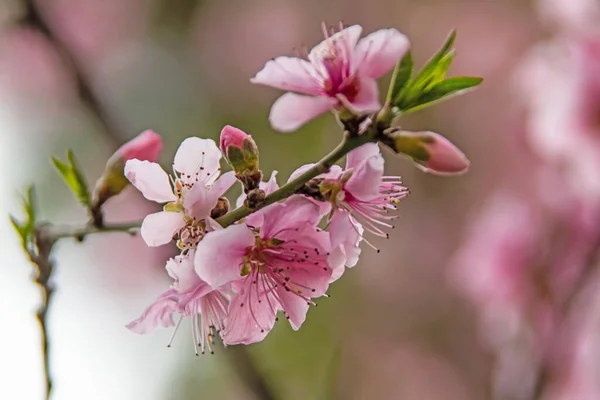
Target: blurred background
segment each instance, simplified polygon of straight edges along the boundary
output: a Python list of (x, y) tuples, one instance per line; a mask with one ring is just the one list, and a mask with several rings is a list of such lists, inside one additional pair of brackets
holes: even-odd
[[(101, 0), (0, 0), (0, 216), (19, 212), (19, 195), (30, 182), (36, 185), (42, 219), (65, 223), (83, 223), (87, 216), (50, 165), (50, 155), (65, 157), (67, 147), (75, 151), (91, 183), (101, 174), (107, 158), (121, 144), (149, 127), (164, 136), (165, 147), (161, 161), (168, 165), (182, 139), (192, 135), (217, 139), (222, 126), (229, 123), (251, 133), (259, 145), (264, 175), (277, 168), (281, 182), (298, 166), (318, 159), (340, 140), (340, 131), (331, 115), (320, 117), (290, 136), (272, 131), (266, 116), (279, 91), (250, 84), (249, 79), (272, 57), (295, 54), (293, 49), (321, 41), (320, 21), (362, 25), (365, 33), (392, 26), (409, 36), (417, 65), (422, 65), (442, 43), (452, 28), (458, 28), (457, 56), (449, 74), (481, 76), (486, 80), (479, 90), (402, 119), (404, 128), (433, 131), (446, 135), (466, 153), (472, 162), (468, 175), (451, 178), (430, 176), (384, 150), (388, 175), (401, 175), (412, 194), (400, 204), (400, 219), (389, 240), (374, 240), (380, 255), (365, 246), (360, 264), (331, 287), (331, 299), (321, 299), (299, 332), (280, 322), (264, 342), (248, 347), (253, 361), (279, 399), (534, 399), (598, 399), (598, 309), (589, 254), (597, 240), (594, 196), (580, 193), (587, 183), (571, 188), (564, 163), (536, 153), (529, 136), (536, 127), (530, 116), (546, 103), (532, 99), (571, 99), (557, 88), (553, 97), (540, 90), (579, 72), (569, 63), (557, 76), (532, 68), (530, 60), (539, 45), (563, 36), (575, 43), (598, 14), (595, 1), (465, 0)], [(168, 246), (150, 251), (138, 237), (117, 234), (91, 236), (82, 244), (67, 240), (56, 245), (54, 283), (57, 289), (48, 318), (55, 399), (254, 399), (228, 363), (226, 350), (219, 348), (214, 356), (195, 357), (186, 333), (177, 336), (171, 349), (166, 347), (171, 331), (162, 329), (141, 337), (123, 327), (171, 283), (163, 262), (176, 251)], [(32, 269), (7, 218), (0, 217), (0, 399), (42, 399), (44, 389), (37, 323), (34, 318), (41, 294), (31, 281)], [(107, 221), (134, 221), (155, 209), (131, 187), (106, 205)], [(566, 298), (570, 307), (581, 292), (589, 292), (581, 312), (556, 307), (555, 298)], [(559, 52), (548, 69), (572, 59)], [(543, 351), (564, 344), (559, 357)], [(555, 267), (543, 269), (559, 257), (564, 268)], [(600, 126), (600, 107), (595, 109), (595, 130)], [(542, 395), (534, 389), (539, 380), (545, 381)], [(565, 321), (576, 321), (564, 336)], [(237, 186), (229, 195), (234, 200), (240, 190)]]

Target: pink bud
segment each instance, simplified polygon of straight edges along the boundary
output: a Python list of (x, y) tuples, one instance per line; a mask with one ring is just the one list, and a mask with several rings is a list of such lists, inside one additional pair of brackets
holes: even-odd
[(120, 193), (129, 183), (127, 179), (124, 175), (124, 168), (126, 161), (133, 159), (154, 162), (159, 158), (163, 145), (160, 135), (151, 130), (146, 130), (120, 147), (108, 160), (104, 171), (102, 175), (97, 181), (94, 189), (92, 207), (92, 214), (95, 219), (99, 215), (101, 218), (100, 208), (108, 199)]
[(423, 140), (424, 148), (429, 152), (429, 160), (420, 164), (430, 172), (441, 174), (459, 174), (464, 172), (468, 169), (470, 162), (462, 151), (443, 136), (433, 132), (421, 132), (427, 139)]
[(257, 189), (262, 177), (259, 167), (259, 153), (255, 142), (250, 135), (237, 128), (228, 125), (223, 128), (220, 137), (220, 148), (225, 158), (235, 172), (236, 176), (243, 184), (245, 193), (248, 193), (250, 190)]
[(143, 161), (148, 161), (155, 162), (159, 157), (163, 147), (162, 139), (160, 135), (151, 130), (146, 130), (120, 147), (116, 153), (125, 161), (132, 159), (137, 159)]
[(470, 163), (464, 154), (446, 138), (434, 132), (413, 132), (397, 130), (392, 130), (386, 132), (381, 140), (398, 154), (403, 154), (409, 158), (425, 171), (441, 175), (450, 175), (464, 173), (468, 168)]
[(220, 146), (222, 153), (226, 156), (228, 147), (231, 146), (242, 148), (244, 139), (251, 136), (241, 130), (230, 125), (226, 125), (222, 130), (220, 137)]

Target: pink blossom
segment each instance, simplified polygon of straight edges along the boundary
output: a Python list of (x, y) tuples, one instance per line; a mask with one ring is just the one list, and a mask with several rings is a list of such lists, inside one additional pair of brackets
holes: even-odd
[(196, 345), (200, 347), (203, 355), (206, 348), (212, 353), (211, 346), (215, 333), (223, 330), (228, 304), (227, 292), (228, 285), (214, 290), (205, 282), (198, 277), (194, 269), (193, 251), (185, 255), (177, 256), (167, 261), (166, 270), (174, 280), (173, 285), (142, 313), (140, 317), (128, 324), (127, 328), (136, 333), (141, 334), (148, 333), (158, 326), (167, 327), (174, 326), (173, 315), (176, 311), (181, 315), (171, 339), (172, 340), (183, 317), (192, 317), (192, 333), (195, 351), (198, 355)]
[(158, 160), (163, 147), (161, 136), (151, 130), (146, 130), (120, 147), (116, 152), (124, 161), (132, 159), (145, 160), (153, 162)]
[(600, 37), (580, 38), (576, 41), (568, 40), (550, 42), (535, 48), (524, 63), (518, 76), (528, 107), (528, 138), (533, 150), (546, 160), (563, 165), (565, 170), (570, 176), (570, 184), (582, 194), (597, 197), (600, 193), (600, 178), (597, 172), (600, 167), (600, 123), (598, 117), (600, 105)]
[(173, 164), (173, 177), (169, 177), (159, 164), (135, 159), (127, 161), (125, 168), (125, 175), (134, 186), (149, 200), (166, 204), (163, 211), (147, 215), (141, 226), (141, 236), (149, 246), (159, 246), (170, 242), (177, 233), (179, 237), (178, 246), (182, 249), (194, 248), (206, 230), (205, 219), (209, 218), (210, 212), (219, 199), (231, 186), (235, 180), (234, 172), (228, 172), (219, 177), (221, 153), (213, 140), (190, 137), (182, 142), (175, 156)]
[(197, 274), (214, 288), (232, 281), (237, 293), (232, 297), (225, 329), (222, 335), (225, 344), (248, 344), (262, 340), (273, 327), (278, 311), (283, 310), (293, 329), (297, 330), (304, 322), (309, 305), (314, 304), (312, 298), (325, 295), (333, 270), (328, 264), (329, 248), (328, 234), (315, 227), (321, 218), (318, 206), (301, 196), (292, 196), (283, 203), (279, 203), (266, 207), (261, 227), (252, 229), (245, 224), (231, 225), (225, 229), (209, 232), (199, 244), (195, 255), (195, 263)]
[(376, 111), (381, 107), (379, 100), (376, 79), (392, 69), (409, 48), (409, 40), (395, 29), (385, 29), (375, 32), (360, 40), (362, 29), (360, 25), (353, 25), (335, 33), (324, 28), (325, 40), (313, 48), (304, 58), (279, 57), (267, 62), (264, 68), (258, 72), (251, 82), (289, 91), (278, 99), (272, 106), (269, 118), (272, 126), (276, 129), (285, 132), (294, 131), (306, 122), (328, 110), (345, 108), (356, 114), (363, 114)]
[[(329, 172), (318, 177), (321, 181), (320, 189), (326, 200), (330, 202), (333, 207), (334, 219), (336, 212), (349, 219), (354, 214), (364, 229), (375, 235), (385, 237), (389, 236), (383, 229), (394, 227), (388, 222), (395, 218), (388, 215), (389, 211), (396, 210), (398, 202), (408, 194), (408, 190), (403, 186), (399, 176), (384, 176), (384, 160), (376, 143), (368, 143), (352, 151), (347, 155), (345, 171), (334, 165)], [(291, 181), (313, 165), (309, 164), (301, 167), (292, 174)], [(354, 228), (359, 226), (353, 217), (347, 224), (351, 231), (357, 232)], [(339, 243), (338, 238), (332, 238), (332, 242)]]

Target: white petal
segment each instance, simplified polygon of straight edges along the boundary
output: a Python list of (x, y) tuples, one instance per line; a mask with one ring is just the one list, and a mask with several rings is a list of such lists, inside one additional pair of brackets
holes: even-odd
[(150, 214), (145, 217), (142, 224), (140, 232), (143, 239), (148, 246), (154, 247), (162, 245), (170, 242), (176, 232), (184, 226), (184, 220), (182, 214), (177, 212), (170, 212), (163, 211), (151, 214)]
[(216, 179), (220, 165), (221, 153), (215, 142), (211, 139), (201, 139), (197, 137), (191, 137), (184, 140), (181, 144), (175, 156), (173, 164), (174, 169), (186, 177), (193, 177), (197, 173), (200, 180), (205, 181), (213, 181)]
[(164, 203), (177, 200), (173, 193), (168, 176), (159, 164), (154, 163), (147, 161), (142, 161), (135, 159), (127, 161), (124, 169), (124, 173), (128, 180), (149, 200), (160, 203)]

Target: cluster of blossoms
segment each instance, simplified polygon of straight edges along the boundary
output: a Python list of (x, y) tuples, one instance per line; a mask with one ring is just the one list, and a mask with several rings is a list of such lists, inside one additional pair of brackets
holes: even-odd
[[(280, 312), (295, 330), (299, 329), (316, 298), (326, 296), (329, 285), (341, 277), (346, 268), (357, 265), (363, 242), (378, 251), (365, 236), (388, 237), (395, 216), (390, 214), (408, 193), (399, 177), (384, 175), (384, 160), (377, 142), (383, 142), (399, 153), (404, 153), (424, 170), (446, 174), (463, 172), (469, 166), (465, 156), (444, 137), (430, 132), (410, 133), (391, 129), (385, 140), (383, 130), (390, 128), (391, 117), (385, 123), (377, 123), (377, 114), (382, 108), (375, 79), (396, 67), (410, 46), (405, 36), (393, 29), (380, 30), (360, 40), (361, 26), (351, 26), (336, 33), (325, 30), (325, 40), (307, 54), (307, 59), (280, 57), (271, 60), (251, 81), (297, 93), (286, 93), (274, 103), (270, 115), (271, 126), (281, 131), (292, 131), (324, 111), (331, 110), (346, 127), (345, 135), (358, 142), (339, 156), (347, 155), (345, 168), (323, 161), (298, 168), (284, 187), (278, 188), (275, 170), (267, 183), (262, 181), (258, 149), (252, 137), (239, 129), (229, 126), (222, 128), (219, 147), (212, 140), (193, 137), (184, 140), (176, 151), (170, 176), (150, 156), (129, 158), (124, 165), (124, 175), (147, 199), (164, 205), (162, 211), (146, 216), (141, 226), (141, 236), (149, 247), (175, 242), (181, 253), (168, 261), (165, 268), (175, 283), (127, 327), (135, 333), (146, 333), (158, 326), (178, 328), (183, 317), (190, 317), (195, 350), (212, 352), (212, 345), (217, 334), (226, 345), (255, 343), (262, 340), (272, 329)], [(242, 217), (229, 219), (230, 203), (224, 195), (236, 181), (241, 183), (243, 194), (237, 201), (238, 210), (248, 210)], [(221, 174), (221, 158), (234, 170)], [(377, 126), (377, 135), (364, 133), (371, 126)], [(180, 314), (179, 323), (174, 320), (174, 313)]]
[[(389, 213), (407, 193), (399, 178), (384, 176), (384, 162), (377, 143), (367, 143), (349, 153), (345, 169), (335, 166), (314, 181), (321, 188), (318, 196), (292, 195), (282, 202), (267, 206), (236, 223), (223, 228), (215, 219), (227, 212), (229, 205), (223, 194), (236, 182), (235, 171), (220, 174), (221, 151), (212, 140), (192, 137), (184, 140), (174, 158), (172, 176), (167, 175), (157, 163), (135, 159), (127, 161), (124, 174), (147, 199), (164, 204), (163, 211), (148, 215), (141, 226), (141, 236), (149, 246), (159, 246), (175, 240), (181, 254), (167, 261), (166, 270), (174, 280), (172, 287), (160, 296), (140, 317), (127, 326), (134, 332), (145, 333), (157, 326), (174, 326), (174, 312), (192, 318), (192, 333), (202, 352), (210, 346), (217, 331), (225, 344), (248, 344), (262, 340), (273, 327), (280, 310), (295, 330), (301, 326), (314, 299), (325, 295), (330, 283), (342, 275), (345, 268), (355, 266), (361, 251), (360, 246), (365, 230), (380, 236), (388, 236), (384, 229), (391, 228)], [(233, 150), (243, 149), (243, 141), (252, 141), (250, 136), (235, 128), (226, 125), (221, 134), (222, 151), (230, 161)], [(274, 172), (270, 180), (258, 184), (259, 189), (267, 195), (278, 189)], [(249, 194), (243, 194), (237, 204), (248, 200)], [(309, 165), (298, 169), (290, 179), (306, 169)], [(328, 229), (318, 228), (323, 218)]]

